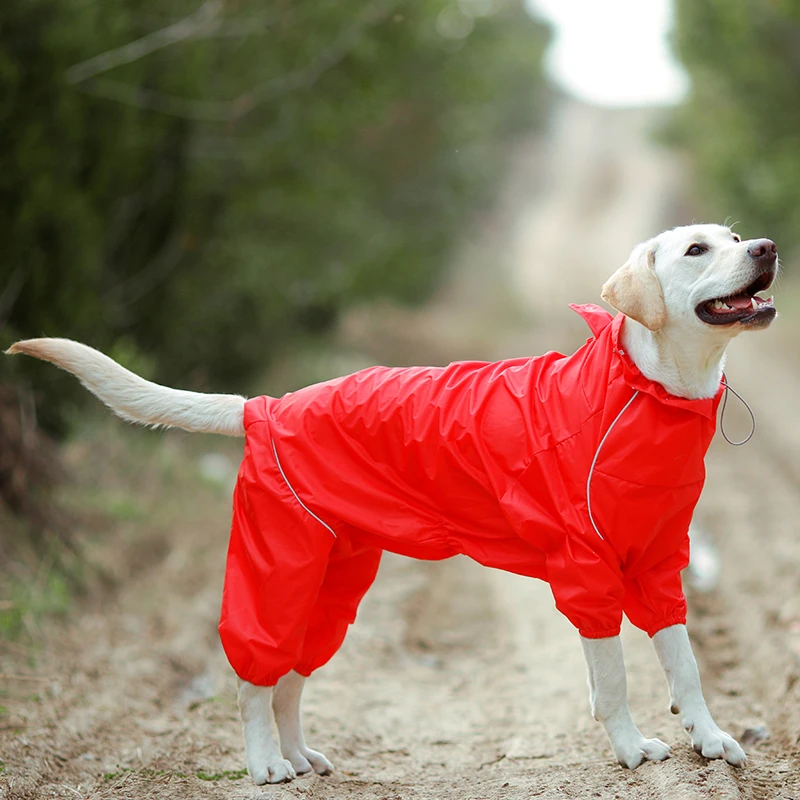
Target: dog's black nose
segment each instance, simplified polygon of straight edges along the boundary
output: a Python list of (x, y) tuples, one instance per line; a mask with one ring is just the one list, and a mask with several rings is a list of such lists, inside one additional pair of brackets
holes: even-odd
[(754, 258), (768, 263), (774, 261), (777, 256), (777, 248), (774, 242), (768, 239), (759, 239), (751, 242), (748, 246), (747, 251), (750, 256)]

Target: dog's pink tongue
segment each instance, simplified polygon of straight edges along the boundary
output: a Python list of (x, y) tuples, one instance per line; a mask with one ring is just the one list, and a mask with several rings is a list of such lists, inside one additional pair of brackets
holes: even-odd
[(748, 309), (751, 305), (751, 299), (746, 293), (738, 296), (730, 298), (724, 301), (728, 306), (740, 310)]

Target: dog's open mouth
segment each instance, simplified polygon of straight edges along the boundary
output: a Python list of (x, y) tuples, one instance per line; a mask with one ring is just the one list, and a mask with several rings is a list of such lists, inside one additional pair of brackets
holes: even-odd
[(704, 301), (696, 307), (696, 313), (703, 322), (713, 325), (723, 325), (736, 323), (751, 324), (771, 321), (777, 313), (773, 303), (773, 297), (764, 298), (757, 296), (758, 292), (768, 289), (774, 278), (774, 272), (770, 271), (763, 273), (748, 286), (739, 292), (726, 297), (716, 298)]

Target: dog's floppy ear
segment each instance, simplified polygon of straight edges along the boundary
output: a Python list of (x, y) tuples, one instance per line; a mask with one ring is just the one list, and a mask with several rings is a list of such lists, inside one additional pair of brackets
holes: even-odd
[(601, 297), (614, 308), (653, 331), (661, 329), (666, 321), (666, 307), (660, 282), (655, 272), (655, 249), (650, 243), (643, 243), (636, 248), (627, 262), (612, 275), (603, 287)]

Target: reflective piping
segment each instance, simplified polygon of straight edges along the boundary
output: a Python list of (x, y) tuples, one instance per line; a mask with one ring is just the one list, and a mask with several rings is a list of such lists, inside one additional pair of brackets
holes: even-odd
[(271, 437), (271, 441), (274, 457), (279, 470), (284, 481), (298, 502), (306, 512), (322, 525), (336, 538), (338, 538), (336, 534), (332, 528), (307, 507), (299, 497), (297, 493), (289, 482), (280, 462), (274, 440)]
[(592, 526), (600, 539), (605, 541), (594, 520), (591, 508), (591, 482), (595, 466), (601, 449), (612, 430), (618, 421), (640, 392), (637, 389), (634, 394), (621, 410), (611, 424), (599, 444), (591, 464), (587, 480), (586, 489), (587, 506), (588, 514)]

